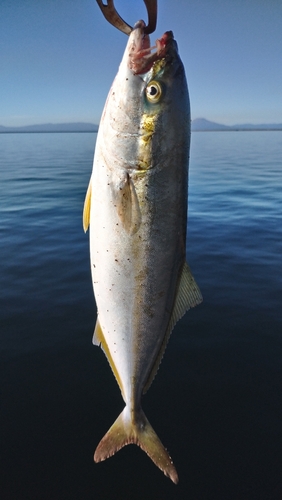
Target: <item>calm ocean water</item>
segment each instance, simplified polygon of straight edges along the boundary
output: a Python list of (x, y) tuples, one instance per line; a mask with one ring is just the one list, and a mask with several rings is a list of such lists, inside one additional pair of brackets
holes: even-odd
[(179, 486), (174, 486), (137, 447), (129, 446), (102, 464), (93, 464), (94, 448), (124, 406), (119, 391), (103, 352), (92, 346), (91, 341), (96, 316), (89, 266), (88, 236), (83, 233), (81, 217), (85, 193), (91, 171), (95, 134), (0, 134), (0, 248), (1, 392), (1, 446), (0, 497), (4, 500), (176, 499), (207, 500), (282, 500), (282, 201), (282, 132), (212, 132), (193, 133), (190, 168), (187, 258), (204, 296), (204, 303), (187, 314), (175, 329), (156, 379), (144, 399), (144, 409), (153, 426), (172, 456), (180, 477)]

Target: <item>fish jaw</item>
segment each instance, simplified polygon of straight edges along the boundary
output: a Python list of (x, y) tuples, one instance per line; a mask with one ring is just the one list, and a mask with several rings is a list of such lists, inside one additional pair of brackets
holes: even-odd
[(140, 20), (135, 25), (130, 35), (124, 55), (121, 65), (126, 65), (133, 75), (144, 74), (150, 70), (155, 62), (165, 57), (170, 50), (172, 43), (177, 44), (174, 40), (172, 31), (165, 32), (161, 38), (157, 39), (154, 46), (150, 45), (150, 36), (144, 32), (145, 25), (144, 21)]
[(145, 23), (141, 20), (136, 23), (129, 39), (125, 53), (125, 59), (127, 59), (127, 65), (134, 75), (142, 74), (150, 70), (154, 62), (165, 56), (167, 51), (167, 44), (171, 38), (173, 38), (172, 32), (166, 32), (160, 39), (156, 40), (156, 46), (150, 46), (150, 36), (144, 33)]

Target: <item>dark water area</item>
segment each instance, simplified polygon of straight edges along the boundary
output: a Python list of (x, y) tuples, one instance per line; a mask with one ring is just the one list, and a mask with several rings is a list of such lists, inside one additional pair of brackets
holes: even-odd
[(179, 475), (179, 485), (173, 485), (137, 446), (127, 446), (112, 458), (100, 464), (93, 464), (93, 453), (98, 443), (123, 408), (122, 398), (104, 354), (91, 343), (96, 314), (90, 275), (88, 240), (82, 229), (82, 209), (92, 165), (95, 134), (0, 134), (0, 354), (1, 412), (0, 499), (7, 500), (173, 499), (212, 500), (282, 500), (282, 216), (282, 132), (193, 132), (190, 168), (187, 258), (204, 297), (204, 303), (188, 312), (175, 328), (157, 376), (143, 402), (145, 413), (171, 455)]

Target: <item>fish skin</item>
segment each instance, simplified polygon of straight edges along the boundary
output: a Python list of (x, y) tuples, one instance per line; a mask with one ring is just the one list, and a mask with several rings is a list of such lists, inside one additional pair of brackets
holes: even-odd
[[(118, 382), (126, 407), (98, 445), (94, 457), (95, 461), (105, 460), (126, 444), (135, 443), (143, 449), (160, 469), (177, 484), (179, 478), (167, 452), (149, 423), (141, 408), (141, 396), (148, 388), (158, 368), (169, 336), (175, 324), (185, 311), (201, 302), (202, 297), (186, 263), (187, 192), (190, 137), (190, 107), (185, 73), (172, 32), (166, 32), (157, 43), (157, 53), (148, 52), (149, 35), (144, 35), (144, 24), (141, 20), (136, 25), (129, 38), (122, 61), (106, 102), (98, 133), (93, 168), (84, 206), (83, 222), (85, 231), (90, 226), (90, 255), (93, 286), (98, 312), (98, 317), (92, 343), (102, 346)], [(161, 94), (159, 100), (154, 100), (154, 93), (159, 86)]]

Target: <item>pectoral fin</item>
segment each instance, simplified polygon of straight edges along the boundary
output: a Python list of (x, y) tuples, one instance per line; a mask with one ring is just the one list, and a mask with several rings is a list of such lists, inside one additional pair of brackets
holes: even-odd
[(85, 233), (87, 232), (90, 222), (90, 216), (91, 200), (92, 184), (90, 179), (88, 187), (85, 198), (83, 212), (83, 228)]
[(195, 280), (192, 275), (190, 268), (186, 262), (183, 267), (177, 292), (171, 316), (164, 339), (152, 370), (144, 387), (143, 393), (145, 393), (149, 388), (156, 374), (163, 356), (168, 340), (175, 325), (180, 318), (191, 308), (201, 303), (203, 299), (199, 288)]
[(114, 204), (116, 208), (118, 215), (123, 226), (127, 233), (133, 234), (139, 229), (141, 221), (141, 215), (138, 198), (136, 192), (134, 184), (132, 180), (127, 173), (122, 182), (118, 186), (114, 186), (113, 190), (113, 194)]

